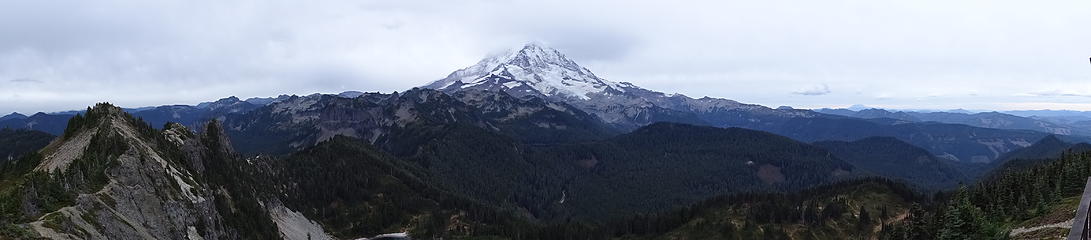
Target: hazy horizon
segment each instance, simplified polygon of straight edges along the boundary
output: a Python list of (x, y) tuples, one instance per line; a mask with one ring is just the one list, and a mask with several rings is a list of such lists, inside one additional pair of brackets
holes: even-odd
[(847, 107), (857, 104), (887, 109), (1062, 110), (1091, 110), (1090, 31), (1085, 31), (1091, 1), (1048, 1), (1029, 5), (1015, 1), (918, 1), (902, 3), (840, 1), (818, 3), (802, 1), (664, 3), (649, 1), (559, 2), (495, 1), (426, 2), (342, 1), (307, 3), (252, 1), (169, 1), (153, 3), (123, 0), (97, 2), (70, 1), (0, 2), (0, 59), (0, 113), (19, 112), (25, 114), (74, 110), (105, 101), (128, 107), (182, 104), (192, 105), (227, 97), (271, 97), (284, 94), (336, 93), (349, 90), (391, 92), (421, 86), (474, 63), (489, 54), (530, 42), (541, 42), (559, 50), (599, 76), (612, 81), (630, 82), (647, 89), (696, 97), (711, 96), (772, 107), (787, 106), (806, 109)]

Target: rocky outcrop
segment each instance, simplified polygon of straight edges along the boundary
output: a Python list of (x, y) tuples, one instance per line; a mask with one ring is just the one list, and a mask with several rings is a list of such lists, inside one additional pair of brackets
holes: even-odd
[[(220, 167), (241, 162), (233, 154), (226, 137), (221, 132), (199, 135), (179, 124), (170, 124), (162, 131), (154, 129), (111, 105), (100, 104), (83, 115), (75, 117), (65, 135), (42, 151), (43, 160), (30, 172), (26, 173), (29, 182), (23, 189), (24, 218), (31, 221), (17, 224), (30, 231), (32, 236), (53, 239), (231, 239), (248, 238), (250, 230), (230, 220), (238, 217), (240, 209), (257, 209), (256, 213), (267, 219), (282, 220), (275, 223), (253, 219), (254, 224), (267, 224), (269, 229), (281, 228), (280, 238), (303, 239), (325, 236), (320, 226), (291, 210), (277, 204), (264, 204), (246, 199), (260, 199), (260, 195), (252, 191), (242, 191), (212, 180), (217, 172), (206, 171), (213, 166)], [(58, 203), (53, 198), (70, 199)], [(64, 186), (60, 190), (49, 186)]]
[[(87, 113), (84, 124), (42, 151), (44, 159), (33, 171), (50, 174), (51, 180), (63, 182), (67, 185), (89, 185), (93, 188), (69, 189), (75, 194), (72, 204), (51, 212), (41, 214), (36, 220), (25, 225), (42, 237), (56, 239), (230, 239), (230, 232), (223, 228), (219, 214), (213, 204), (213, 196), (183, 163), (179, 149), (187, 139), (174, 138), (177, 142), (168, 141), (156, 131), (129, 116), (116, 107), (101, 104)], [(102, 149), (117, 149), (103, 154)], [(99, 169), (84, 166), (105, 166)]]

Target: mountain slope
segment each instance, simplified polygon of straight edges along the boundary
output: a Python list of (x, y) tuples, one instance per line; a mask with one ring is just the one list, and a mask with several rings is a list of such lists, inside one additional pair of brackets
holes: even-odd
[[(649, 213), (665, 211), (678, 206), (688, 205), (712, 196), (746, 192), (792, 191), (853, 176), (855, 171), (851, 165), (831, 156), (826, 150), (768, 133), (738, 128), (725, 129), (668, 123), (657, 123), (599, 143), (541, 148), (534, 157), (546, 156), (550, 159), (567, 159), (567, 165), (576, 173), (566, 180), (561, 198), (553, 202), (568, 211), (598, 218), (623, 216), (632, 212)], [(612, 203), (610, 208), (601, 207), (604, 202)]]
[(577, 108), (567, 104), (558, 102), (550, 102), (534, 97), (522, 99), (514, 97), (503, 92), (466, 90), (455, 93), (451, 96), (476, 108), (483, 118), (488, 119), (505, 135), (515, 137), (531, 143), (543, 143), (574, 142), (600, 139), (618, 134), (616, 130), (604, 123), (594, 115), (588, 114)]
[(36, 154), (29, 154), (17, 160), (0, 163), (0, 238), (101, 239), (332, 239), (331, 234), (347, 238), (375, 236), (384, 233), (408, 231), (413, 236), (453, 237), (505, 236), (511, 239), (540, 239), (541, 228), (515, 215), (439, 189), (422, 180), (420, 168), (409, 162), (396, 159), (360, 141), (338, 136), (289, 156), (241, 158), (235, 153), (221, 125), (214, 121), (204, 126), (201, 132), (195, 133), (176, 123), (167, 124), (163, 130), (157, 130), (112, 105), (101, 104), (73, 117), (65, 134)]
[(465, 125), (450, 125), (412, 130), (393, 138), (417, 144), (397, 143), (415, 150), (394, 154), (420, 166), (426, 179), (448, 189), (494, 205), (521, 210), (528, 217), (550, 221), (569, 218), (599, 221), (640, 212), (646, 213), (663, 211), (695, 202), (711, 196), (751, 191), (791, 191), (855, 175), (852, 166), (831, 156), (824, 150), (786, 138), (763, 132), (737, 128), (725, 129), (659, 122), (630, 133), (599, 141), (579, 143), (540, 145), (521, 144), (504, 135)]
[(923, 148), (934, 154), (956, 161), (976, 164), (990, 162), (1008, 151), (1030, 145), (1031, 139), (1038, 139), (1045, 134), (1019, 130), (999, 130), (954, 124), (922, 123), (864, 119), (827, 114), (806, 110), (786, 108), (774, 109), (758, 105), (740, 103), (732, 100), (706, 97), (694, 99), (680, 94), (667, 94), (641, 88), (630, 83), (609, 81), (593, 74), (556, 50), (536, 44), (529, 44), (505, 54), (491, 56), (474, 65), (457, 71), (424, 87), (451, 93), (467, 91), (501, 91), (520, 98), (534, 97), (549, 101), (562, 102), (580, 109), (623, 131), (627, 131), (658, 122), (671, 122), (722, 127), (739, 127), (771, 132), (807, 142), (828, 140), (851, 141), (874, 136), (890, 136)]
[[(75, 115), (62, 136), (36, 154), (3, 164), (0, 185), (0, 225), (18, 235), (13, 238), (38, 237), (58, 239), (126, 239), (130, 238), (209, 239), (273, 239), (287, 236), (277, 230), (286, 226), (275, 221), (278, 202), (257, 198), (253, 186), (261, 186), (239, 174), (240, 161), (233, 158), (223, 136), (215, 130), (198, 136), (176, 123), (163, 130), (157, 130), (110, 104), (99, 104), (82, 114)], [(319, 229), (311, 235), (320, 237), (325, 234)]]
[(790, 194), (743, 195), (719, 197), (708, 200), (686, 209), (652, 217), (643, 221), (654, 227), (619, 237), (614, 239), (810, 239), (876, 239), (885, 225), (899, 222), (908, 215), (921, 210), (916, 204), (923, 199), (912, 192), (909, 187), (891, 181), (867, 179), (820, 186)]
[(520, 99), (501, 92), (487, 91), (477, 92), (469, 91), (451, 95), (430, 89), (414, 89), (401, 93), (388, 94), (368, 93), (352, 99), (331, 95), (295, 96), (242, 115), (226, 118), (225, 123), (232, 138), (238, 142), (237, 147), (243, 152), (285, 153), (313, 145), (337, 135), (342, 135), (363, 139), (397, 155), (416, 147), (412, 139), (421, 135), (409, 134), (414, 131), (424, 131), (450, 125), (461, 124), (503, 134), (527, 143), (545, 143), (594, 140), (616, 135), (613, 129), (603, 124), (596, 118), (576, 108), (560, 103), (548, 102), (537, 99)]
[(997, 112), (967, 113), (943, 112), (911, 112), (899, 111), (893, 112), (881, 109), (868, 109), (857, 111), (845, 109), (819, 109), (817, 112), (869, 119), (876, 118), (885, 118), (896, 119), (914, 122), (928, 121), (955, 124), (962, 124), (985, 128), (1030, 130), (1053, 134), (1068, 135), (1091, 135), (1091, 129), (1055, 122)]
[(930, 189), (948, 189), (970, 181), (967, 177), (952, 166), (948, 165), (946, 160), (937, 158), (925, 150), (890, 137), (872, 137), (850, 142), (834, 141), (817, 142), (813, 144), (829, 151), (839, 158), (861, 169), (878, 175), (903, 180)]
[(472, 66), (454, 72), (447, 77), (429, 84), (423, 87), (448, 92), (456, 92), (471, 89), (489, 91), (502, 91), (517, 97), (534, 97), (571, 104), (596, 115), (608, 123), (626, 129), (632, 129), (655, 122), (664, 121), (698, 124), (703, 122), (694, 114), (667, 108), (657, 105), (654, 100), (645, 99), (642, 95), (657, 95), (665, 98), (663, 94), (642, 89), (629, 83), (613, 82), (600, 78), (574, 62), (558, 51), (535, 43), (531, 43), (508, 53), (489, 57)]
[[(7, 201), (17, 201), (30, 208), (5, 210), (5, 215), (25, 222), (25, 226), (37, 235), (49, 238), (105, 238), (165, 236), (184, 238), (189, 236), (187, 227), (197, 226), (204, 216), (216, 215), (205, 210), (212, 209), (209, 192), (193, 191), (194, 176), (181, 171), (180, 159), (174, 158), (177, 148), (170, 152), (155, 149), (166, 140), (153, 137), (146, 128), (114, 107), (101, 104), (83, 114), (74, 117), (64, 135), (41, 151), (41, 159), (21, 159), (16, 164), (36, 164), (29, 172), (6, 173), (5, 178), (17, 181), (1, 198)], [(226, 235), (224, 229), (203, 229), (209, 238)], [(170, 195), (160, 195), (156, 192), (170, 193)]]
[(24, 117), (13, 117), (2, 120), (0, 120), (0, 128), (20, 129), (40, 131), (55, 135), (59, 135), (62, 134), (69, 119), (73, 115), (63, 114), (49, 114), (40, 112), (30, 116)]
[(12, 113), (4, 116), (0, 116), (0, 121), (3, 121), (13, 119), (24, 119), (29, 117), (22, 114), (15, 112)]
[(1010, 152), (1002, 156), (997, 163), (1002, 164), (1008, 161), (1019, 159), (1031, 159), (1054, 158), (1060, 157), (1064, 151), (1076, 144), (1066, 142), (1062, 140), (1055, 135), (1049, 135), (1039, 140), (1032, 145), (1015, 151)]
[[(564, 144), (524, 144), (498, 132), (473, 125), (454, 123), (432, 125), (412, 124), (392, 132), (376, 141), (387, 148), (398, 161), (377, 159), (376, 166), (391, 165), (441, 190), (459, 194), (474, 200), (544, 222), (557, 222), (568, 218), (596, 222), (637, 213), (649, 213), (665, 211), (713, 196), (751, 191), (790, 191), (854, 176), (852, 167), (819, 148), (767, 133), (743, 129), (725, 129), (665, 123), (651, 125), (634, 132), (605, 140)], [(328, 154), (320, 159), (348, 159), (376, 154), (347, 151), (342, 154)], [(314, 154), (309, 149), (295, 154)]]
[(43, 132), (27, 130), (0, 129), (0, 163), (20, 158), (22, 155), (36, 151), (47, 145), (55, 137)]
[(367, 144), (354, 139), (338, 136), (285, 158), (264, 158), (252, 159), (267, 165), (272, 173), (268, 179), (276, 186), (274, 191), (282, 195), (286, 205), (296, 209), (304, 209), (303, 214), (321, 223), (334, 235), (342, 238), (365, 237), (394, 232), (408, 232), (411, 236), (460, 237), (511, 234), (520, 231), (532, 232), (535, 228), (513, 214), (504, 212), (438, 189), (422, 180), (422, 171), (413, 165), (390, 156)]
[(157, 127), (162, 126), (169, 122), (179, 123), (188, 127), (196, 127), (203, 123), (213, 119), (218, 119), (222, 120), (223, 117), (234, 114), (242, 114), (253, 110), (261, 106), (249, 102), (243, 101), (235, 97), (228, 97), (212, 102), (201, 103), (196, 106), (182, 105), (175, 105), (161, 106), (144, 109), (128, 110), (131, 114), (142, 119), (152, 125)]
[(1006, 172), (1015, 171), (1043, 164), (1061, 157), (1068, 153), (1079, 153), (1091, 151), (1091, 144), (1083, 143), (1073, 143), (1067, 142), (1054, 135), (1050, 135), (1043, 138), (1032, 145), (1015, 151), (1010, 152), (1001, 157), (998, 161), (992, 164), (994, 166), (989, 175), (997, 175)]
[[(1025, 168), (999, 173), (972, 186), (949, 194), (949, 197), (941, 198), (939, 206), (924, 214), (912, 216), (900, 224), (893, 225), (887, 235), (886, 239), (1054, 239), (1056, 231), (1051, 227), (1032, 231), (1028, 228), (1052, 225), (1068, 221), (1075, 215), (1072, 211), (1078, 204), (1081, 193), (1086, 184), (1091, 171), (1091, 155), (1085, 152), (1065, 154), (1056, 159)], [(1017, 227), (1023, 229), (1016, 231)]]
[(464, 89), (469, 88), (487, 90), (506, 90), (516, 96), (532, 95), (559, 98), (590, 99), (595, 94), (624, 91), (623, 87), (631, 87), (621, 83), (616, 83), (604, 80), (599, 78), (585, 68), (581, 67), (556, 50), (531, 43), (518, 50), (487, 58), (472, 66), (451, 73), (448, 77), (429, 84), (424, 88), (439, 89)]

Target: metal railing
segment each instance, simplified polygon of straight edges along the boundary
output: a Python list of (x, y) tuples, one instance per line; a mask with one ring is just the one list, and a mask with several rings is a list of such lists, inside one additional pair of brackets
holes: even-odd
[(1088, 240), (1091, 227), (1089, 219), (1091, 216), (1088, 211), (1091, 204), (1091, 178), (1088, 178), (1088, 180), (1081, 197), (1080, 203), (1075, 216), (1072, 227), (1068, 235), (1067, 240)]

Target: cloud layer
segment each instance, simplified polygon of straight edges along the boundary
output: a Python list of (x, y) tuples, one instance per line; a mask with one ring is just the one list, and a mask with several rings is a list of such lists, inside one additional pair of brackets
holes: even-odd
[(793, 93), (793, 94), (809, 96), (817, 96), (830, 94), (831, 92), (828, 85), (824, 84), (820, 84), (822, 85), (816, 85), (809, 88), (794, 92)]
[(999, 109), (1059, 106), (1081, 109), (1091, 91), (1091, 68), (1086, 60), (1091, 53), (1091, 31), (1086, 31), (1091, 1), (849, 1), (471, 1), (254, 1), (170, 0), (162, 1), (110, 0), (97, 1), (0, 1), (0, 78), (0, 112), (28, 112), (78, 109), (102, 100), (129, 106), (196, 103), (233, 95), (243, 97), (352, 90), (395, 91), (421, 85), (475, 62), (482, 56), (529, 41), (540, 41), (555, 47), (606, 79), (631, 82), (652, 89), (698, 96), (714, 96), (773, 106), (819, 107), (858, 104), (883, 107)]

